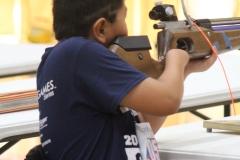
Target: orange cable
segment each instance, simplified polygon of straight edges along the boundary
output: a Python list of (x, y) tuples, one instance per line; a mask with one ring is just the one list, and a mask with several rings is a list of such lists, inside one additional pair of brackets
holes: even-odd
[(231, 98), (232, 104), (234, 111), (235, 116), (236, 116), (236, 112), (234, 104), (234, 100), (231, 88), (227, 77), (226, 72), (222, 63), (219, 57), (215, 47), (214, 47), (208, 38), (201, 29), (200, 27), (193, 22), (192, 22), (195, 27), (200, 31), (207, 41), (212, 49), (214, 53), (217, 57), (220, 63), (224, 73), (227, 83)]

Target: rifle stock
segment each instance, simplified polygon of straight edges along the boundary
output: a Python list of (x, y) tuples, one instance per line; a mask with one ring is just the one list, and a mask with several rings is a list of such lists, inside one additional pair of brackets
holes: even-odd
[[(112, 43), (109, 48), (109, 49), (115, 53), (121, 58), (134, 67), (143, 72), (147, 74), (153, 78), (157, 78), (161, 75), (164, 70), (164, 65), (165, 57), (167, 53), (170, 49), (181, 49), (186, 51), (189, 55), (190, 59), (197, 59), (204, 58), (212, 54), (212, 50), (206, 39), (198, 29), (190, 24), (189, 17), (185, 17), (189, 20), (178, 21), (175, 9), (173, 5), (165, 4), (166, 5), (158, 4), (149, 12), (150, 19), (155, 20), (160, 20), (161, 22), (153, 26), (154, 29), (162, 29), (158, 32), (157, 39), (158, 61), (151, 58), (149, 51), (151, 47), (147, 36), (131, 36), (117, 37)], [(211, 44), (217, 48), (219, 54), (228, 52), (233, 50), (240, 49), (240, 17), (235, 17), (233, 18), (205, 19), (192, 20), (197, 24), (208, 38)]]
[(151, 48), (149, 41), (147, 36), (126, 36), (124, 37), (117, 37), (112, 43), (109, 48), (110, 50), (116, 54), (121, 58), (127, 62), (129, 64), (135, 68), (147, 74), (151, 77), (154, 78), (158, 78), (162, 73), (164, 69), (164, 61), (157, 61), (152, 58), (149, 51)]

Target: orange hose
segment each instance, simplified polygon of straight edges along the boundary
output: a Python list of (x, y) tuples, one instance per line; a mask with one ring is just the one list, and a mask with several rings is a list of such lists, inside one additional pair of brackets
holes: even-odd
[(231, 88), (227, 77), (226, 72), (222, 63), (218, 55), (218, 51), (217, 53), (216, 49), (212, 44), (208, 38), (204, 33), (200, 27), (196, 24), (193, 22), (193, 25), (200, 31), (207, 41), (212, 49), (214, 54), (216, 54), (217, 57), (220, 63), (224, 73), (227, 83), (230, 94), (232, 104), (235, 116), (236, 116), (236, 112), (234, 102), (234, 100)]

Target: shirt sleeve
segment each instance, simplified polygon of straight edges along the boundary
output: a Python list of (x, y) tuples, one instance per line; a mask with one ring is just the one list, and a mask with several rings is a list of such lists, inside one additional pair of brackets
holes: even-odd
[(132, 88), (148, 77), (145, 73), (141, 72), (133, 67), (117, 56), (117, 55), (106, 48), (95, 42), (90, 42), (85, 44), (79, 52), (76, 65), (76, 84), (78, 88), (85, 98), (89, 106), (107, 113), (116, 113), (118, 109), (118, 106), (121, 101)]

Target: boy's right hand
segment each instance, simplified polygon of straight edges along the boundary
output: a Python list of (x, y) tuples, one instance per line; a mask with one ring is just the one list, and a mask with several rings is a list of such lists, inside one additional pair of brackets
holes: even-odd
[(180, 67), (182, 64), (184, 68), (188, 63), (189, 61), (189, 55), (186, 51), (179, 49), (172, 49), (170, 50), (169, 50), (166, 56), (166, 65), (170, 64), (171, 65), (170, 63), (179, 63), (180, 66), (178, 67)]

